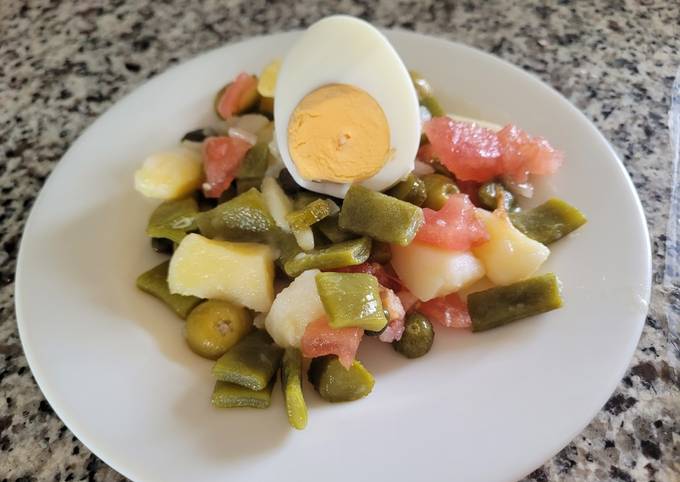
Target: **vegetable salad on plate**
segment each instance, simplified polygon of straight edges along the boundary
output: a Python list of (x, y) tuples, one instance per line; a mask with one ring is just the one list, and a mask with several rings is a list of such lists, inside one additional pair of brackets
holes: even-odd
[(284, 58), (265, 66), (259, 76), (241, 72), (216, 93), (214, 123), (187, 132), (176, 149), (149, 156), (135, 174), (135, 188), (144, 196), (162, 201), (151, 214), (146, 230), (154, 250), (170, 258), (139, 276), (136, 286), (165, 303), (183, 320), (187, 346), (198, 355), (214, 361), (213, 406), (268, 408), (276, 379), (280, 377), (289, 423), (299, 430), (308, 424), (303, 381), (305, 375), (322, 398), (330, 402), (355, 401), (371, 393), (376, 380), (355, 355), (364, 337), (374, 337), (410, 360), (428, 354), (440, 329), (484, 331), (561, 307), (560, 282), (554, 273), (537, 274), (550, 254), (550, 246), (586, 222), (582, 213), (562, 199), (552, 198), (529, 210), (523, 207), (525, 199), (533, 196), (533, 180), (557, 172), (565, 156), (549, 142), (514, 125), (503, 126), (445, 113), (426, 78), (407, 70), (385, 37), (368, 23), (350, 17), (335, 16), (321, 20), (304, 33)]

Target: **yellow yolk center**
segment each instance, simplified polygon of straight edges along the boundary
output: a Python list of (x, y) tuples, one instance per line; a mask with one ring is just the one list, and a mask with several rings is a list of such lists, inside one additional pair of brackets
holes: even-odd
[(366, 92), (358, 88), (344, 84), (330, 84), (313, 91), (304, 97), (297, 106), (290, 119), (288, 127), (289, 152), (301, 176), (308, 180), (345, 183), (363, 180), (376, 174), (386, 163), (390, 154), (390, 133), (386, 117), (380, 105)]

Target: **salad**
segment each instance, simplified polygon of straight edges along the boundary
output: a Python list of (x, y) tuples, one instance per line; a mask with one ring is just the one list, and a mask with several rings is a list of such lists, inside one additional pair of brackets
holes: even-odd
[[(276, 379), (280, 377), (289, 423), (299, 430), (308, 424), (302, 383), (305, 375), (322, 398), (332, 403), (362, 399), (372, 391), (375, 381), (369, 370), (355, 356), (364, 337), (374, 337), (410, 360), (428, 354), (440, 329), (485, 331), (562, 306), (559, 281), (555, 273), (537, 274), (551, 252), (549, 246), (587, 222), (582, 213), (561, 199), (549, 199), (531, 210), (522, 207), (533, 194), (533, 180), (556, 173), (565, 157), (547, 141), (512, 125), (503, 126), (444, 113), (427, 79), (406, 69), (383, 35), (364, 21), (338, 15), (313, 24), (281, 61), (272, 61), (258, 76), (241, 72), (215, 95), (216, 122), (185, 134), (178, 148), (149, 156), (135, 174), (135, 188), (144, 196), (162, 201), (151, 214), (146, 230), (154, 250), (170, 258), (138, 277), (137, 287), (161, 300), (183, 320), (186, 343), (195, 354), (214, 361), (213, 406), (268, 408)], [(321, 66), (324, 74), (307, 74), (310, 66)]]

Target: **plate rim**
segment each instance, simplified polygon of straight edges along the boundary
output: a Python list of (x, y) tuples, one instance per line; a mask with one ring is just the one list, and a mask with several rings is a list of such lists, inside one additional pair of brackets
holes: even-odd
[[(117, 110), (126, 101), (136, 96), (141, 96), (163, 77), (180, 69), (184, 69), (201, 58), (217, 51), (269, 38), (299, 35), (304, 29), (296, 29), (240, 38), (197, 53), (183, 61), (164, 70), (134, 87), (95, 118), (78, 136), (60, 158), (46, 179), (29, 211), (22, 233), (16, 260), (14, 296), (14, 304), (19, 337), (25, 358), (32, 375), (41, 392), (63, 424), (95, 455), (120, 474), (132, 480), (152, 480), (148, 479), (133, 479), (133, 475), (144, 476), (129, 469), (100, 441), (93, 440), (72, 414), (66, 409), (35, 358), (27, 338), (27, 322), (23, 313), (23, 292), (20, 287), (25, 283), (22, 267), (25, 263), (27, 238), (33, 228), (34, 212), (40, 209), (46, 198), (56, 185), (53, 180), (56, 174), (62, 172), (71, 152), (76, 150), (108, 114)], [(631, 336), (625, 349), (627, 363), (619, 369), (616, 380), (607, 384), (607, 396), (587, 419), (557, 447), (548, 448), (549, 454), (541, 459), (538, 464), (547, 462), (566, 446), (592, 422), (619, 385), (629, 366), (639, 342), (649, 310), (652, 287), (652, 256), (648, 222), (637, 190), (617, 151), (593, 122), (567, 98), (532, 72), (527, 71), (505, 59), (475, 47), (440, 36), (411, 31), (400, 28), (380, 29), (391, 42), (393, 36), (410, 37), (409, 41), (427, 42), (449, 44), (473, 54), (483, 56), (487, 61), (500, 62), (506, 68), (524, 76), (532, 89), (540, 89), (556, 99), (595, 132), (617, 162), (617, 167), (625, 179), (628, 187), (632, 193), (643, 240), (645, 278), (641, 283), (644, 293), (643, 300), (647, 307), (638, 323), (636, 337)], [(522, 478), (541, 465), (532, 465), (517, 476)]]

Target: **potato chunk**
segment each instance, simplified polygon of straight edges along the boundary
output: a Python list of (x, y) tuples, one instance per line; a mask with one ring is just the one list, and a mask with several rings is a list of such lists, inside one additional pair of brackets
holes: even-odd
[(308, 324), (325, 315), (325, 311), (317, 290), (315, 278), (320, 271), (316, 269), (304, 271), (286, 288), (277, 295), (265, 320), (265, 327), (276, 343), (283, 347), (300, 347), (300, 341)]
[(392, 265), (400, 279), (409, 291), (423, 301), (455, 292), (475, 282), (484, 276), (484, 266), (468, 251), (461, 251), (445, 250), (417, 242), (414, 242), (405, 247), (392, 245)]
[(269, 246), (253, 243), (236, 243), (209, 239), (197, 234), (189, 234), (182, 241), (173, 255), (169, 266), (168, 283), (171, 292), (186, 295), (191, 295), (203, 298), (229, 301), (259, 312), (268, 312), (274, 297), (273, 281), (274, 277), (273, 257)]
[(203, 180), (203, 171), (201, 153), (184, 147), (173, 150), (154, 154), (145, 159), (141, 167), (134, 174), (135, 189), (146, 197), (165, 200), (177, 199), (185, 196), (200, 187)]
[(527, 278), (537, 271), (550, 254), (550, 250), (544, 245), (526, 236), (514, 227), (506, 215), (497, 212), (491, 213), (481, 209), (477, 209), (477, 216), (484, 223), (490, 238), (487, 242), (472, 249), (474, 254), (481, 260), (485, 267), (487, 276), (492, 283), (499, 285), (507, 285)]

